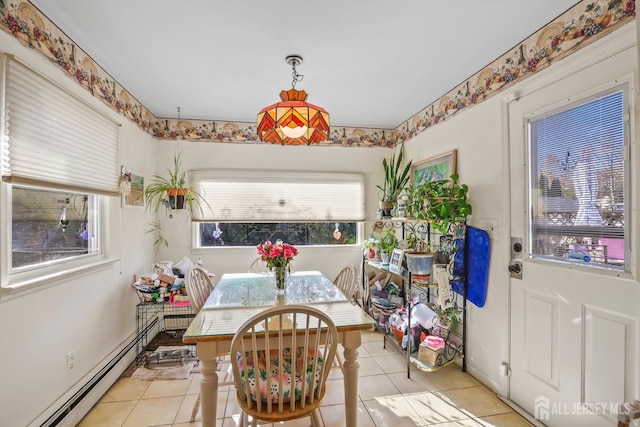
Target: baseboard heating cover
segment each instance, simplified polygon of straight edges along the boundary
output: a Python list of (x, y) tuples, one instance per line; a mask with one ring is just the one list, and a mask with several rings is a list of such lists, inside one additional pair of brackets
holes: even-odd
[[(135, 352), (137, 344), (142, 336), (134, 334), (124, 346), (101, 368), (89, 378), (83, 386), (74, 393), (56, 410), (43, 421), (40, 416), (35, 422), (30, 424), (30, 427), (55, 427), (75, 426), (120, 376), (135, 359)], [(92, 396), (91, 402), (87, 397)]]

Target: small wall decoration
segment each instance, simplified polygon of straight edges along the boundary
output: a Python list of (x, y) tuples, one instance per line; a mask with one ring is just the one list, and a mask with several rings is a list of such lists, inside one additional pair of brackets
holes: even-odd
[(143, 176), (131, 171), (128, 171), (130, 176), (130, 190), (128, 194), (122, 196), (122, 207), (133, 207), (144, 208), (144, 178)]
[(434, 181), (449, 179), (450, 176), (456, 172), (456, 166), (457, 150), (455, 150), (415, 163), (413, 163), (411, 173), (411, 181), (414, 186)]
[(392, 270), (396, 271), (400, 271), (401, 270), (404, 253), (404, 249), (395, 248), (392, 253), (389, 264), (389, 268)]

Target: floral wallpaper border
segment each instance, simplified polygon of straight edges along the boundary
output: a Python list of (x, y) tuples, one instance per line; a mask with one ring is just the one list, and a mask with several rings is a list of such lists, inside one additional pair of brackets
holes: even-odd
[(635, 0), (582, 1), (489, 65), (396, 128), (391, 134), (395, 145), (412, 138), (424, 130), (441, 122), (465, 109), (483, 101), (526, 78), (598, 39), (612, 32), (635, 19)]
[[(409, 139), (465, 109), (479, 103), (596, 40), (614, 31), (635, 18), (635, 0), (584, 0), (579, 3), (476, 74), (393, 130), (338, 127), (331, 127), (330, 139), (319, 144), (321, 146), (392, 147)], [(145, 131), (158, 139), (235, 143), (262, 143), (256, 136), (256, 123), (157, 118), (98, 65), (53, 23), (27, 0), (17, 0), (7, 6), (4, 0), (0, 0), (0, 29), (11, 34), (28, 47), (36, 49), (97, 98)]]

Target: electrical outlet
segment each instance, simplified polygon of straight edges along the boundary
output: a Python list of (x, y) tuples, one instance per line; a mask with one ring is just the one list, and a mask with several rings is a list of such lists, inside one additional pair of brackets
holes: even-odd
[(67, 352), (67, 368), (68, 370), (72, 370), (74, 368), (75, 364), (75, 360), (76, 352), (75, 350), (71, 350), (68, 354)]

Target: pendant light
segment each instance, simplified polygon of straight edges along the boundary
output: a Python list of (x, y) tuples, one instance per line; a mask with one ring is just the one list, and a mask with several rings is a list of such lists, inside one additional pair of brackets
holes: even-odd
[(327, 140), (329, 136), (329, 114), (322, 108), (306, 102), (307, 94), (304, 90), (299, 91), (295, 89), (296, 83), (302, 80), (304, 76), (297, 73), (296, 67), (302, 63), (302, 58), (296, 55), (286, 56), (286, 61), (292, 68), (292, 89), (282, 90), (280, 94), (281, 102), (269, 106), (260, 111), (257, 118), (257, 133), (260, 140), (269, 143), (285, 145), (297, 145), (318, 143)]

